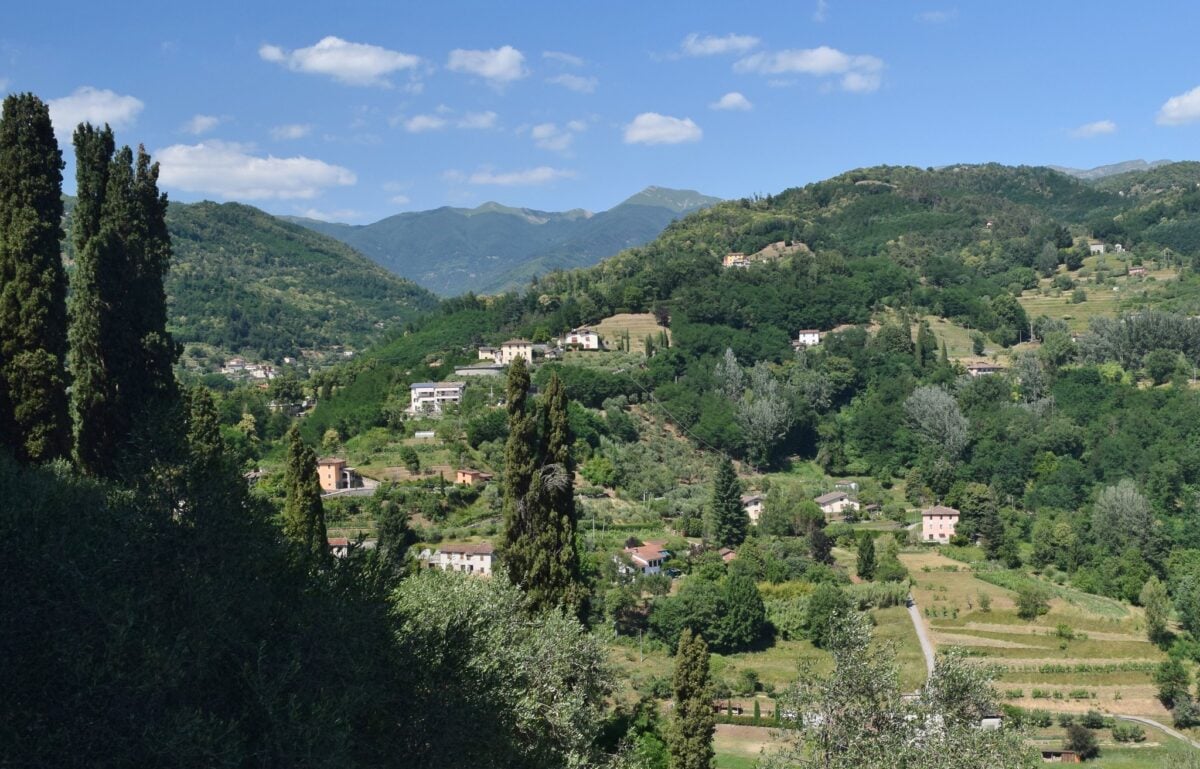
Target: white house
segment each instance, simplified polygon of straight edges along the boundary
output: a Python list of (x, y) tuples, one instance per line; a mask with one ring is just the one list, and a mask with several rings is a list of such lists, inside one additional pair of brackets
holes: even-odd
[[(663, 548), (663, 542), (648, 542), (640, 546), (624, 548), (624, 552), (629, 555), (634, 570), (646, 575), (661, 573), (663, 562), (672, 554)], [(619, 568), (622, 572), (626, 570), (618, 559)]]
[(1004, 370), (1003, 367), (992, 363), (974, 363), (966, 367), (967, 373), (974, 378), (995, 374)]
[(453, 403), (460, 403), (465, 385), (463, 381), (433, 383), (427, 382), (410, 384), (410, 396), (411, 400), (409, 412), (413, 414), (428, 413), (441, 414), (444, 404)]
[(490, 542), (474, 543), (442, 544), (436, 552), (427, 548), (417, 557), (426, 564), (426, 568), (439, 568), (445, 571), (456, 571), (485, 576), (491, 576), (495, 558), (494, 546)]
[(1104, 254), (1106, 250), (1106, 245), (1102, 242), (1094, 240), (1089, 241), (1089, 251), (1091, 255)]
[(496, 362), (498, 358), (498, 351), (494, 348), (485, 346), (478, 348), (478, 359), (481, 360)]
[(937, 542), (944, 543), (949, 541), (954, 535), (960, 516), (959, 510), (941, 505), (936, 505), (922, 512), (922, 540), (926, 542)]
[(859, 503), (844, 492), (840, 491), (836, 491), (818, 496), (814, 500), (815, 502), (826, 515), (843, 515), (847, 510), (856, 511), (860, 509)]
[(795, 346), (800, 347), (809, 347), (819, 345), (822, 333), (818, 330), (812, 329), (803, 329), (798, 332), (797, 338), (795, 342)]
[(527, 340), (514, 339), (505, 342), (500, 346), (495, 359), (498, 364), (506, 366), (510, 364), (518, 357), (522, 357), (527, 364), (532, 362), (533, 358), (533, 343)]
[(586, 327), (581, 327), (570, 331), (562, 338), (562, 346), (566, 348), (570, 348), (588, 351), (595, 351), (601, 349), (601, 343), (599, 335), (594, 331)]
[(764, 499), (762, 495), (755, 494), (741, 496), (741, 502), (752, 524), (757, 524), (762, 512)]

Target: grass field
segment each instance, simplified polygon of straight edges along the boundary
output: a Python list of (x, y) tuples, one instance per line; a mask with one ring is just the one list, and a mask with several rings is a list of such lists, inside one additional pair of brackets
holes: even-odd
[(631, 343), (631, 350), (644, 353), (644, 341), (647, 335), (656, 339), (661, 332), (666, 331), (670, 340), (670, 330), (659, 325), (653, 313), (623, 313), (610, 316), (592, 328), (600, 335), (605, 348), (616, 350), (624, 333), (628, 332)]

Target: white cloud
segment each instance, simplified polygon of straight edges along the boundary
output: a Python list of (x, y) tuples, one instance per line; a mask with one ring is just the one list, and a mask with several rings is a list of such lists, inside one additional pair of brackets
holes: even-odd
[(183, 131), (198, 136), (208, 132), (220, 124), (221, 118), (209, 115), (197, 114), (184, 124)]
[(1161, 125), (1180, 125), (1200, 120), (1200, 85), (1187, 92), (1171, 98), (1166, 101), (1158, 113), (1156, 122)]
[(561, 127), (552, 122), (535, 125), (530, 129), (530, 135), (536, 146), (543, 149), (560, 152), (565, 152), (569, 150), (576, 136), (586, 130), (587, 125), (584, 121), (574, 120)]
[(868, 92), (876, 90), (880, 85), (884, 63), (880, 58), (869, 55), (850, 55), (826, 45), (810, 49), (797, 49), (756, 53), (739, 60), (734, 65), (734, 71), (740, 73), (753, 73), (766, 75), (803, 74), (820, 77), (839, 76), (842, 89), (855, 92)]
[(405, 130), (411, 133), (420, 133), (439, 130), (443, 128), (447, 125), (447, 120), (436, 115), (417, 115), (403, 122)]
[(712, 109), (717, 110), (748, 111), (753, 109), (753, 105), (744, 95), (739, 92), (729, 92), (724, 95), (718, 100), (708, 105)]
[(259, 55), (263, 60), (281, 64), (293, 71), (326, 75), (348, 85), (391, 87), (387, 76), (398, 71), (416, 69), (421, 62), (418, 56), (391, 50), (374, 45), (350, 42), (334, 36), (327, 36), (311, 47), (301, 48), (288, 52), (277, 46), (265, 44), (259, 48)]
[(496, 86), (502, 86), (526, 76), (528, 72), (524, 65), (524, 56), (519, 50), (507, 45), (497, 49), (483, 50), (456, 49), (450, 52), (447, 68), (455, 72), (480, 76)]
[(487, 169), (478, 171), (468, 176), (456, 171), (447, 172), (444, 176), (449, 181), (465, 181), (473, 185), (522, 186), (531, 186), (547, 184), (562, 179), (575, 177), (574, 171), (543, 166), (528, 169), (498, 173)]
[(97, 125), (107, 124), (116, 130), (132, 125), (144, 107), (143, 101), (129, 95), (121, 95), (111, 90), (82, 86), (67, 96), (50, 100), (48, 104), (56, 135), (63, 137), (70, 137), (78, 125), (85, 122)]
[(277, 140), (293, 140), (302, 138), (308, 136), (311, 132), (312, 126), (308, 124), (286, 124), (271, 128), (271, 137)]
[(814, 22), (822, 23), (828, 19), (828, 0), (818, 0), (812, 17)]
[(1117, 125), (1112, 120), (1101, 120), (1081, 125), (1070, 132), (1070, 135), (1074, 138), (1089, 138), (1114, 133), (1117, 129)]
[(7, 92), (9, 82), (8, 78), (0, 77), (0, 91)]
[(548, 83), (559, 85), (575, 92), (588, 94), (593, 93), (598, 85), (598, 79), (591, 76), (587, 77), (570, 74), (561, 74), (547, 79)]
[(483, 130), (495, 127), (498, 117), (497, 113), (493, 111), (486, 111), (484, 112), (468, 112), (462, 118), (457, 121), (457, 127), (464, 129)]
[(682, 43), (682, 51), (685, 56), (707, 56), (734, 53), (744, 53), (756, 47), (760, 41), (757, 37), (746, 35), (729, 34), (724, 36), (701, 36), (696, 33), (690, 33)]
[(177, 144), (159, 150), (154, 154), (161, 167), (160, 178), (164, 186), (190, 192), (214, 195), (226, 199), (258, 200), (263, 199), (311, 199), (328, 187), (353, 185), (357, 181), (354, 173), (345, 168), (302, 156), (287, 158), (253, 156), (246, 145), (211, 140), (194, 145)]
[(568, 53), (555, 51), (544, 51), (541, 56), (545, 59), (555, 61), (569, 66), (580, 67), (584, 65), (584, 60), (580, 57)]
[(389, 198), (389, 202), (395, 205), (401, 206), (406, 205), (412, 201), (407, 195), (398, 194)]
[(958, 13), (957, 9), (951, 9), (947, 10), (932, 10), (919, 13), (916, 18), (920, 22), (927, 24), (941, 24), (949, 22), (953, 20), (957, 17)]
[(358, 219), (362, 216), (361, 212), (351, 209), (338, 209), (330, 211), (324, 211), (313, 208), (307, 208), (300, 211), (300, 216), (321, 221), (337, 223)]
[(678, 118), (650, 112), (637, 115), (632, 122), (624, 127), (624, 142), (628, 144), (638, 143), (651, 145), (658, 144), (673, 144), (697, 141), (702, 137), (702, 130), (689, 118)]

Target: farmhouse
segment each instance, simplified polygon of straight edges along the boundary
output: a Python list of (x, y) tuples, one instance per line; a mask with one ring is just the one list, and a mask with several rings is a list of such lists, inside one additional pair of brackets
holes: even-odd
[(522, 357), (527, 364), (532, 362), (533, 358), (533, 343), (527, 340), (518, 339), (515, 339), (504, 342), (500, 347), (496, 358), (496, 362), (504, 366), (511, 364), (517, 357)]
[(586, 327), (581, 327), (570, 331), (563, 338), (561, 342), (561, 346), (568, 349), (572, 349), (590, 351), (596, 351), (601, 349), (601, 341), (598, 333), (591, 329)]
[(420, 553), (418, 559), (425, 563), (427, 569), (439, 568), (445, 571), (456, 571), (485, 576), (491, 576), (495, 557), (494, 546), (489, 542), (475, 543), (442, 544), (436, 552), (427, 548)]
[(723, 268), (748, 268), (750, 265), (749, 257), (743, 252), (732, 252), (725, 255), (723, 259)]
[(741, 503), (752, 524), (757, 524), (762, 512), (764, 499), (762, 495), (755, 494), (741, 496)]
[(1092, 240), (1089, 243), (1089, 252), (1093, 255), (1104, 254), (1106, 250), (1106, 246), (1102, 241)]
[(465, 383), (460, 381), (435, 383), (425, 382), (410, 384), (410, 393), (411, 403), (408, 411), (413, 414), (428, 413), (440, 414), (445, 404), (451, 403), (460, 404)]
[(732, 549), (728, 547), (723, 547), (718, 550), (718, 552), (723, 562), (727, 564), (736, 559), (736, 552)]
[(476, 483), (483, 483), (489, 481), (493, 478), (492, 474), (472, 469), (465, 468), (457, 471), (455, 483), (460, 484), (472, 485)]
[(941, 505), (936, 505), (922, 512), (922, 540), (926, 542), (948, 542), (955, 534), (956, 527), (960, 516), (959, 510)]
[(1135, 266), (1129, 268), (1127, 272), (1128, 276), (1143, 276), (1147, 275), (1147, 269), (1142, 266)]
[(499, 353), (496, 348), (486, 346), (478, 348), (478, 359), (481, 360), (497, 362)]
[[(648, 542), (640, 546), (624, 548), (624, 552), (628, 554), (634, 570), (646, 575), (661, 573), (663, 562), (672, 554), (663, 548), (663, 542)], [(619, 569), (624, 566), (618, 561)]]
[(966, 367), (967, 373), (974, 378), (998, 373), (1004, 370), (1003, 367), (992, 363), (973, 363)]
[(319, 458), (317, 465), (319, 482), (323, 492), (328, 493), (346, 489), (359, 488), (363, 486), (363, 480), (354, 468), (348, 467), (345, 459), (333, 457)]
[(815, 502), (826, 515), (840, 515), (844, 514), (846, 510), (858, 511), (860, 507), (859, 503), (844, 492), (840, 491), (836, 491), (818, 496), (814, 500)]
[(819, 330), (811, 329), (803, 329), (798, 332), (798, 336), (793, 345), (797, 349), (815, 346), (820, 343), (821, 333)]
[(326, 539), (331, 556), (338, 558), (344, 558), (348, 556), (350, 551), (350, 540), (345, 537), (330, 537)]

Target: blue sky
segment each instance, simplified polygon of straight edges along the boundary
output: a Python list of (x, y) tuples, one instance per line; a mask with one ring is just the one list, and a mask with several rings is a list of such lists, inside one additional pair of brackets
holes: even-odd
[(174, 200), (239, 200), (278, 213), (366, 223), (400, 211), (495, 201), (545, 210), (606, 209), (647, 185), (690, 188), (725, 198), (776, 192), (862, 166), (885, 163), (925, 166), (984, 161), (1088, 167), (1134, 158), (1196, 159), (1200, 130), (1200, 60), (1194, 51), (1200, 4), (1089, 2), (922, 3), (821, 0), (794, 2), (259, 3), (13, 3), (0, 30), (0, 83), (6, 91), (33, 91), (49, 101), (65, 147), (75, 120), (111, 121), (121, 142), (145, 144), (163, 165), (162, 185)]

